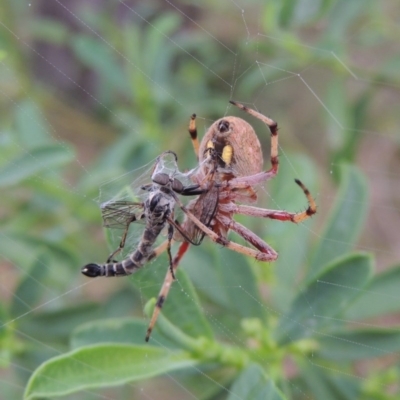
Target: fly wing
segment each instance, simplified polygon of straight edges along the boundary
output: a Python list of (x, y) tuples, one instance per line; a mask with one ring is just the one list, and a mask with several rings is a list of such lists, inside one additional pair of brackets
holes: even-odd
[(144, 212), (144, 203), (139, 203), (127, 201), (109, 201), (101, 205), (101, 210), (103, 221), (103, 226), (108, 228), (119, 229), (126, 229), (129, 224), (133, 222), (143, 222), (145, 217)]

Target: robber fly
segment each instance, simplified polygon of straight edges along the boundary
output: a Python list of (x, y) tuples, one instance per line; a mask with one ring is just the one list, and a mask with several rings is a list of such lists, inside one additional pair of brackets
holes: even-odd
[[(152, 183), (141, 186), (141, 190), (148, 193), (145, 201), (141, 203), (126, 201), (111, 201), (102, 205), (102, 214), (106, 227), (121, 226), (125, 227), (119, 247), (110, 255), (104, 264), (89, 263), (82, 268), (82, 273), (89, 277), (107, 276), (105, 277), (124, 276), (132, 274), (142, 267), (148, 262), (159, 254), (153, 247), (156, 240), (164, 228), (168, 226), (167, 250), (170, 263), (170, 270), (173, 275), (171, 249), (171, 242), (174, 235), (174, 227), (184, 239), (194, 244), (174, 219), (174, 211), (177, 200), (177, 194), (185, 196), (193, 196), (201, 194), (205, 191), (197, 183), (186, 186), (174, 176), (177, 170), (177, 155), (171, 151), (166, 151), (157, 158), (151, 178)], [(125, 259), (121, 261), (115, 261), (114, 257), (123, 249), (130, 224), (137, 221), (144, 221), (145, 227), (136, 250)], [(176, 169), (168, 175), (163, 168), (163, 158), (170, 153), (174, 156)]]

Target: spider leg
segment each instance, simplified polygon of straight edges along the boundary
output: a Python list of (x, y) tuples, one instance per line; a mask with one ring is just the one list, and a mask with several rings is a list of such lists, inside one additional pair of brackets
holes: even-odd
[(268, 256), (269, 260), (267, 261), (275, 261), (278, 256), (277, 252), (270, 246), (249, 229), (237, 222), (232, 220), (230, 224), (230, 229), (238, 234), (264, 254)]
[(190, 245), (188, 242), (183, 242), (180, 246), (177, 253), (174, 258), (172, 262), (172, 269), (168, 269), (167, 273), (160, 291), (158, 296), (154, 310), (148, 327), (145, 339), (147, 343), (150, 338), (151, 333), (154, 327), (157, 320), (158, 316), (167, 297), (174, 279), (174, 275), (172, 271), (175, 271), (178, 267), (181, 260), (183, 256), (186, 252)]
[(264, 181), (273, 177), (278, 173), (279, 162), (278, 157), (278, 127), (277, 122), (252, 109), (245, 106), (239, 103), (234, 101), (230, 101), (230, 103), (265, 123), (268, 127), (271, 133), (271, 151), (270, 156), (271, 162), (271, 166), (270, 170), (264, 172), (261, 174), (266, 174), (267, 177), (264, 178)]
[(171, 243), (173, 236), (174, 231), (173, 226), (174, 225), (170, 224), (168, 226), (168, 231), (167, 248), (167, 252), (169, 260), (169, 269), (171, 273), (173, 280), (175, 280), (175, 276), (173, 268), (173, 262), (171, 252)]
[(269, 254), (264, 253), (239, 244), (231, 241), (227, 239), (227, 238), (216, 233), (205, 225), (193, 214), (183, 205), (179, 198), (176, 198), (177, 203), (189, 219), (201, 230), (214, 242), (219, 244), (233, 251), (243, 254), (247, 256), (252, 257), (259, 261), (266, 261), (266, 262), (274, 260), (276, 257), (274, 258)]
[(302, 222), (310, 217), (316, 213), (317, 207), (315, 202), (308, 189), (304, 186), (302, 182), (297, 179), (294, 181), (300, 186), (308, 200), (308, 207), (305, 211), (297, 213), (293, 213), (281, 210), (273, 210), (243, 205), (237, 205), (234, 212), (237, 214), (247, 215), (249, 216), (267, 218), (274, 219), (282, 221), (290, 221), (296, 223)]
[(199, 154), (199, 143), (197, 135), (196, 118), (196, 114), (192, 114), (189, 124), (189, 126), (188, 130), (191, 137), (192, 143), (194, 150), (195, 153), (198, 161), (199, 158), (198, 156)]

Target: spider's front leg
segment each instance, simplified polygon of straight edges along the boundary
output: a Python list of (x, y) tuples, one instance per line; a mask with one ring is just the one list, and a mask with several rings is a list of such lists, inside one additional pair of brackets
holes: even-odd
[(308, 207), (305, 211), (297, 213), (288, 212), (283, 210), (273, 210), (243, 205), (237, 205), (233, 212), (237, 214), (248, 215), (248, 216), (266, 218), (274, 219), (282, 221), (288, 221), (296, 223), (299, 223), (309, 218), (317, 212), (317, 207), (314, 199), (308, 190), (300, 180), (296, 179), (295, 182), (300, 186), (304, 193), (308, 201)]

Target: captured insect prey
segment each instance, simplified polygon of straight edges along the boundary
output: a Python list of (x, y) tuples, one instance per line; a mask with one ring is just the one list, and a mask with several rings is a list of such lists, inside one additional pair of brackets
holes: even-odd
[[(102, 276), (121, 276), (131, 274), (166, 250), (169, 258), (169, 266), (150, 321), (145, 340), (149, 340), (153, 328), (175, 278), (175, 272), (190, 244), (199, 245), (205, 236), (209, 237), (212, 241), (229, 249), (261, 261), (269, 262), (277, 260), (278, 254), (274, 249), (249, 229), (234, 220), (235, 214), (300, 223), (316, 213), (316, 203), (305, 185), (297, 179), (295, 181), (302, 190), (308, 202), (308, 207), (305, 211), (297, 213), (261, 208), (249, 205), (257, 201), (257, 187), (277, 175), (279, 166), (278, 155), (278, 128), (276, 122), (260, 113), (239, 103), (230, 101), (235, 106), (266, 124), (271, 134), (270, 168), (264, 171), (261, 144), (252, 126), (241, 118), (230, 116), (219, 119), (210, 126), (200, 144), (197, 137), (196, 114), (192, 115), (189, 124), (189, 132), (199, 165), (184, 176), (190, 180), (185, 185), (181, 182), (178, 168), (175, 163), (175, 172), (167, 173), (163, 170), (163, 160), (166, 154), (173, 154), (176, 164), (177, 156), (171, 151), (163, 153), (157, 159), (150, 183), (141, 187), (148, 195), (142, 203), (122, 201), (112, 201), (102, 205), (102, 214), (106, 227), (115, 224), (122, 224), (125, 228), (119, 247), (110, 255), (105, 264), (88, 264), (81, 271), (89, 277)], [(137, 249), (124, 260), (119, 262), (112, 260), (124, 246), (130, 223), (142, 220), (146, 224)], [(154, 249), (154, 244), (164, 226), (168, 226), (167, 242)], [(228, 233), (232, 230), (243, 238), (251, 247), (232, 242), (228, 238)], [(171, 253), (171, 240), (182, 242), (173, 259)], [(174, 219), (175, 207), (183, 212), (183, 221), (179, 222)], [(197, 196), (186, 204), (182, 202), (180, 196)]]
[[(82, 273), (89, 277), (106, 276), (106, 277), (131, 275), (149, 261), (158, 255), (153, 246), (157, 238), (166, 225), (168, 225), (168, 241), (167, 250), (170, 260), (172, 274), (172, 259), (170, 251), (170, 244), (173, 236), (174, 228), (181, 229), (174, 220), (174, 210), (176, 202), (176, 193), (187, 196), (200, 194), (202, 192), (197, 184), (185, 187), (180, 180), (162, 171), (163, 158), (169, 154), (173, 155), (176, 163), (178, 157), (171, 150), (161, 154), (156, 161), (151, 179), (152, 183), (142, 186), (140, 189), (148, 193), (144, 202), (140, 203), (125, 201), (112, 201), (102, 204), (102, 216), (107, 227), (122, 224), (125, 228), (119, 247), (110, 255), (104, 264), (89, 263), (82, 268)], [(119, 262), (113, 259), (124, 247), (129, 227), (131, 223), (143, 220), (146, 225), (137, 248), (129, 257)], [(180, 232), (184, 237), (186, 233)]]

